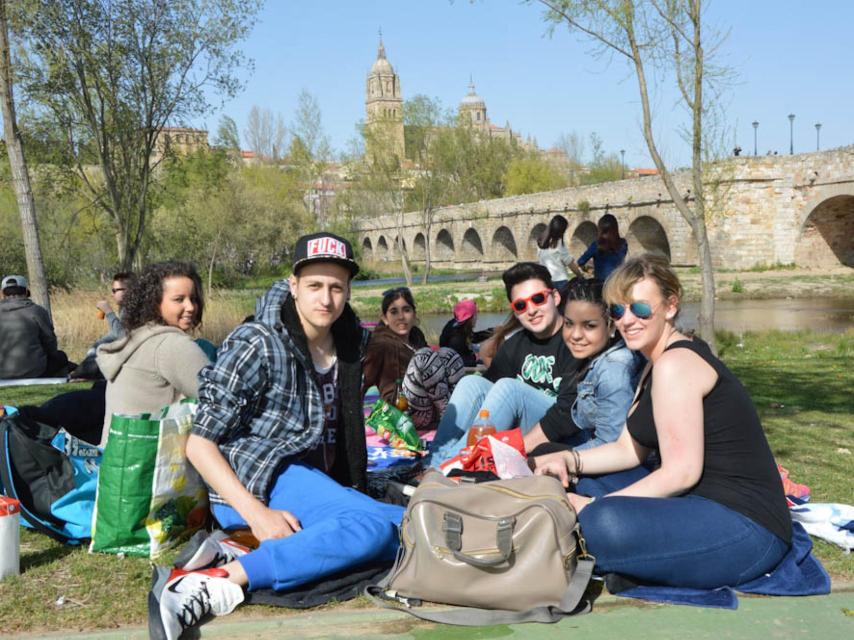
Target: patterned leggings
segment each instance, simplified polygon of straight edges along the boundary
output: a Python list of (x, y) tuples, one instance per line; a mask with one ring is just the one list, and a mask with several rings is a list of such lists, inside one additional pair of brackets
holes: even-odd
[(443, 347), (435, 351), (428, 347), (424, 347), (415, 352), (407, 368), (403, 382), (403, 390), (409, 404), (409, 412), (417, 429), (423, 429), (433, 426), (438, 422), (446, 408), (453, 389), (465, 373), (463, 360), (455, 350)]

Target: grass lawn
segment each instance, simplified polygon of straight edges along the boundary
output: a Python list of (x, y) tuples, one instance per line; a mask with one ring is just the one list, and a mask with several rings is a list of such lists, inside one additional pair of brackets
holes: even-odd
[[(854, 371), (851, 366), (854, 355), (854, 331), (845, 334), (775, 333), (737, 335), (721, 334), (718, 341), (722, 357), (748, 388), (761, 415), (768, 438), (779, 463), (788, 468), (794, 481), (811, 486), (813, 502), (854, 502), (854, 479), (851, 474), (854, 451)], [(21, 576), (0, 582), (0, 628), (5, 633), (116, 628), (128, 624), (143, 625), (150, 570), (148, 560), (88, 554), (85, 549), (64, 547), (41, 535), (23, 531), (21, 541)], [(837, 583), (854, 583), (854, 555), (847, 555), (836, 547), (816, 540), (815, 551)], [(59, 386), (0, 389), (0, 400), (7, 405), (37, 404), (58, 393), (82, 388), (76, 384)], [(264, 613), (264, 608), (250, 607), (251, 614)], [(359, 600), (341, 606), (365, 606)]]

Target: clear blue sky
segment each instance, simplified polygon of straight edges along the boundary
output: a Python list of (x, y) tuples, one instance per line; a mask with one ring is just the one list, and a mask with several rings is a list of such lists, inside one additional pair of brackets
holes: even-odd
[[(291, 122), (298, 93), (304, 88), (316, 96), (323, 112), (324, 127), (337, 151), (356, 135), (354, 126), (364, 115), (365, 77), (376, 56), (377, 31), (381, 26), (389, 60), (400, 75), (404, 99), (423, 93), (453, 108), (465, 94), (470, 73), (494, 123), (503, 125), (508, 119), (515, 130), (535, 137), (541, 147), (551, 146), (562, 132), (576, 131), (586, 138), (595, 131), (603, 138), (605, 151), (626, 150), (626, 163), (631, 166), (652, 166), (640, 130), (640, 111), (634, 78), (620, 59), (609, 64), (592, 56), (587, 42), (561, 28), (550, 37), (539, 6), (504, 0), (372, 0), (268, 0), (244, 49), (255, 60), (255, 72), (246, 78), (246, 89), (203, 123), (213, 133), (222, 112), (234, 117), (242, 131), (252, 104), (270, 108)], [(753, 151), (753, 120), (758, 120), (759, 153), (774, 150), (789, 152), (789, 113), (797, 114), (794, 125), (795, 152), (816, 149), (815, 122), (821, 122), (821, 148), (854, 144), (854, 59), (850, 35), (854, 17), (854, 2), (835, 0), (812, 2), (789, 0), (718, 0), (709, 7), (708, 22), (731, 32), (721, 52), (723, 61), (738, 73), (724, 103), (728, 125), (747, 155)], [(670, 91), (658, 93), (654, 106), (661, 145), (672, 164), (687, 164), (691, 155), (676, 130), (680, 119)]]

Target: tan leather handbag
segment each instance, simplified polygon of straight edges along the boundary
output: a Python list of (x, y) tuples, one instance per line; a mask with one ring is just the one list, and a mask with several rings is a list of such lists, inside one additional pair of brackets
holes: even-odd
[[(478, 483), (458, 483), (445, 477), (437, 471), (429, 471), (413, 494), (400, 527), (401, 546), (395, 566), (383, 582), (368, 589), (368, 595), (383, 606), (404, 610), (418, 617), (453, 624), (476, 625), (533, 621), (554, 622), (564, 616), (589, 610), (589, 602), (578, 607), (592, 573), (593, 559), (587, 554), (573, 510), (559, 481), (552, 477), (542, 476)], [(455, 611), (427, 612), (418, 607), (425, 601), (455, 605)]]

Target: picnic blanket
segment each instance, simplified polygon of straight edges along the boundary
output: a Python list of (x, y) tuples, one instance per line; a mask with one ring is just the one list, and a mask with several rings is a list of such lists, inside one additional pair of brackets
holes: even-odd
[(0, 387), (30, 386), (31, 385), (50, 385), (63, 384), (69, 382), (69, 378), (65, 376), (63, 377), (39, 378), (11, 379), (0, 379)]
[[(368, 474), (375, 473), (394, 467), (408, 467), (418, 463), (420, 456), (412, 456), (406, 451), (393, 448), (387, 442), (383, 440), (370, 428), (366, 426), (365, 430), (368, 456)], [(368, 389), (363, 400), (363, 408), (366, 419), (370, 414), (374, 404), (379, 397), (379, 390), (375, 386)], [(435, 430), (419, 431), (420, 437), (427, 442), (431, 441), (435, 435)]]
[(662, 603), (690, 605), (713, 608), (738, 609), (738, 598), (736, 592), (767, 595), (794, 596), (823, 595), (831, 592), (831, 580), (820, 561), (811, 553), (813, 545), (809, 535), (799, 522), (793, 522), (793, 532), (792, 547), (773, 571), (741, 585), (706, 590), (637, 584), (622, 576), (606, 576), (606, 585), (611, 593), (623, 597), (629, 597)]

